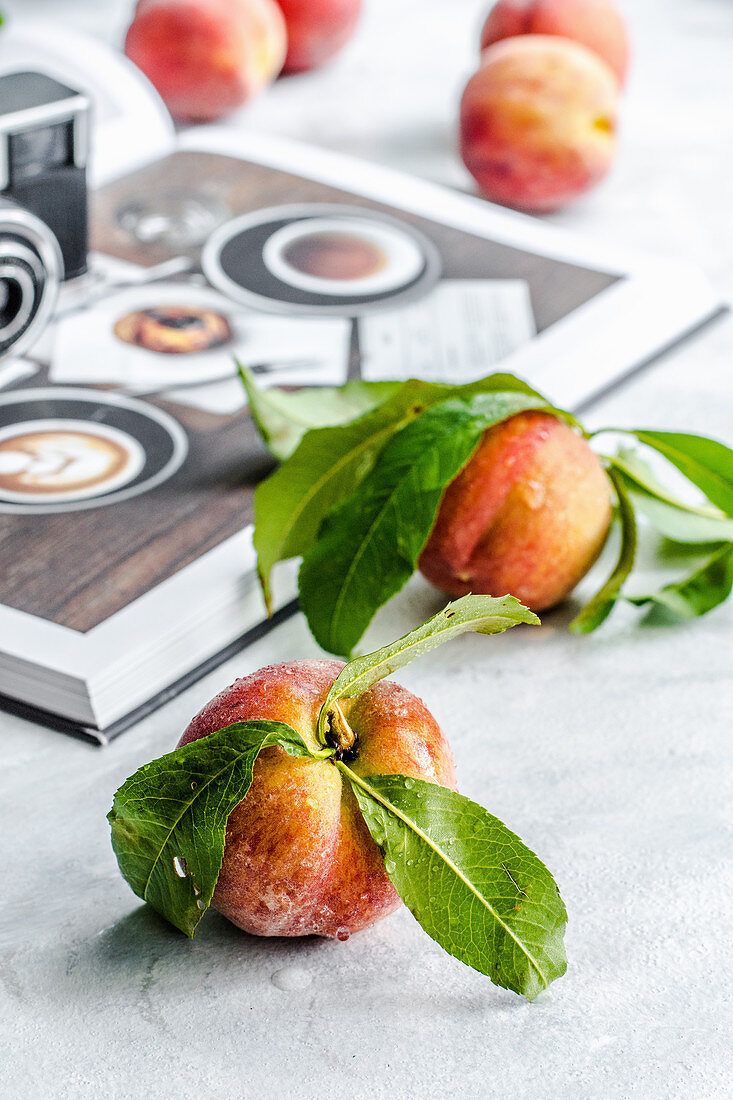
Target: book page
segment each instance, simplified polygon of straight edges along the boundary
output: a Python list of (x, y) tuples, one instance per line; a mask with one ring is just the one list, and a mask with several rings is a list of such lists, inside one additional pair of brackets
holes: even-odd
[(384, 312), (363, 318), (359, 321), (359, 336), (362, 359), (362, 377), (368, 380), (417, 377), (432, 381), (466, 382), (482, 376), (494, 365), (532, 339), (536, 332), (528, 284), (523, 280), (480, 279), (450, 279), (442, 282), (426, 297), (399, 310)]

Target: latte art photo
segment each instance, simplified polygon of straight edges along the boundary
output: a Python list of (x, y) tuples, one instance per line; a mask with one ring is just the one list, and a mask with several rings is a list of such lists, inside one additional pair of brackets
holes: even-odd
[(5, 433), (0, 440), (0, 497), (11, 500), (38, 500), (79, 498), (101, 494), (132, 479), (142, 467), (143, 454), (139, 444), (121, 432), (107, 428), (96, 430), (83, 425), (44, 427), (27, 423)]

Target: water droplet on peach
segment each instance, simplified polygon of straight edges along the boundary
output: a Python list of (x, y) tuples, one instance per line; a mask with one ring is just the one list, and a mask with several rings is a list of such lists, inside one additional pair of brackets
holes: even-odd
[(336, 937), (338, 940), (343, 942), (347, 941), (350, 937), (350, 932), (348, 928), (344, 927), (337, 928)]

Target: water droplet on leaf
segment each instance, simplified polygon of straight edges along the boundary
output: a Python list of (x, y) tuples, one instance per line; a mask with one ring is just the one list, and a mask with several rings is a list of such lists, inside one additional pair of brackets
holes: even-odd
[(177, 875), (182, 878), (185, 878), (188, 874), (186, 862), (184, 858), (180, 856), (175, 856), (173, 860), (174, 869)]

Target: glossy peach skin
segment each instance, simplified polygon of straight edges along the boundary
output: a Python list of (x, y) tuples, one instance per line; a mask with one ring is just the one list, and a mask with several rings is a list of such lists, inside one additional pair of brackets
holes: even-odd
[(532, 411), (517, 415), (486, 432), (477, 452), (444, 493), (434, 528), (420, 558), (419, 569), (427, 579), (453, 597), (471, 593), (501, 595), (510, 593), (537, 612), (557, 604), (569, 593), (595, 561), (607, 537), (612, 515), (610, 483), (598, 459), (579, 434), (551, 415)]
[[(383, 859), (360, 814), (350, 788), (332, 762), (292, 757), (279, 748), (268, 748), (258, 756), (250, 792), (229, 817), (222, 868), (213, 899), (215, 909), (248, 933), (272, 936), (298, 936), (312, 934), (343, 939), (385, 917), (401, 904), (384, 868)], [(399, 773), (456, 788), (451, 751), (437, 723), (419, 699), (396, 684), (385, 680), (355, 699), (344, 701), (341, 708), (357, 736), (357, 757), (348, 765), (359, 775)], [(317, 747), (316, 726), (321, 706), (343, 663), (331, 660), (305, 660), (264, 668), (226, 688), (194, 718), (178, 744), (186, 744), (234, 722), (256, 718), (284, 722), (299, 732), (311, 747)]]
[(466, 85), (460, 108), (460, 144), (463, 160), (485, 197), (506, 205), (537, 212), (554, 210), (599, 182), (611, 168), (616, 146), (618, 84), (611, 69), (587, 48), (565, 39), (538, 35), (507, 39), (484, 51), (482, 66)]
[(362, 0), (277, 0), (287, 23), (288, 49), (283, 71), (287, 73), (303, 72), (321, 66), (339, 51), (351, 37), (356, 27), (362, 8)]
[(149, 78), (176, 119), (189, 122), (208, 122), (220, 119), (255, 95), (280, 72), (286, 53), (286, 31), (282, 13), (275, 0), (139, 0), (125, 43), (125, 53)]
[(590, 49), (604, 60), (615, 73), (620, 84), (624, 83), (628, 69), (630, 49), (626, 22), (613, 0), (498, 0), (490, 10), (481, 33), (481, 46), (482, 50), (499, 41), (513, 36), (533, 34), (560, 36), (574, 40)]

